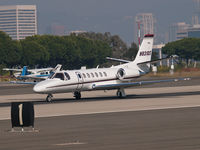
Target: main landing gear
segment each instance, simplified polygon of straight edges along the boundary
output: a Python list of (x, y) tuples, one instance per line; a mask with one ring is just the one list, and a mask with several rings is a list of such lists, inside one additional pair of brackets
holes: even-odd
[(46, 96), (46, 101), (49, 102), (51, 102), (53, 97), (53, 95), (52, 94), (48, 94), (47, 98)]
[(116, 95), (120, 98), (125, 98), (126, 96), (124, 89), (118, 89)]
[(75, 91), (74, 94), (75, 99), (77, 100), (81, 99), (81, 93), (79, 91)]

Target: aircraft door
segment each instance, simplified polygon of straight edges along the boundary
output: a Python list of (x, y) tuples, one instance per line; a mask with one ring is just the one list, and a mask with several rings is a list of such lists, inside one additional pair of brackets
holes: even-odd
[(76, 72), (77, 77), (78, 79), (77, 90), (81, 90), (83, 86), (83, 81), (84, 83), (83, 77), (80, 72)]

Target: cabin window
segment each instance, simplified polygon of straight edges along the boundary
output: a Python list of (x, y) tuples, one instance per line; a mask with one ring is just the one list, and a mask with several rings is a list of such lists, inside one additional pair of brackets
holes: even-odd
[(107, 77), (107, 73), (105, 72), (103, 72), (105, 77)]
[(102, 73), (100, 72), (99, 71), (100, 77), (103, 77)]
[(84, 73), (82, 74), (85, 79), (86, 77), (86, 75)]
[(67, 72), (63, 73), (65, 74), (66, 80), (70, 80), (70, 77), (68, 73)]
[(98, 76), (97, 72), (96, 71), (95, 74), (97, 78)]
[(90, 78), (90, 74), (88, 73), (87, 72), (87, 77)]
[(95, 74), (91, 73), (91, 76), (94, 77), (94, 75)]
[(78, 74), (78, 77), (81, 79), (82, 78), (80, 74)]
[(62, 80), (64, 80), (64, 76), (63, 73), (56, 73), (54, 77), (54, 78), (58, 78)]
[(41, 72), (40, 75), (46, 75), (44, 74), (48, 75), (50, 73), (46, 72)]

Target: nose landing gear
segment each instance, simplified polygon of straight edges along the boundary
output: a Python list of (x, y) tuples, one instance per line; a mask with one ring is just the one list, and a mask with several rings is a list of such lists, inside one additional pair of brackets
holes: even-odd
[(48, 96), (46, 98), (46, 102), (51, 102), (53, 98), (53, 95), (52, 94), (48, 94)]
[(81, 99), (81, 93), (79, 91), (75, 91), (74, 94), (75, 99), (77, 100)]

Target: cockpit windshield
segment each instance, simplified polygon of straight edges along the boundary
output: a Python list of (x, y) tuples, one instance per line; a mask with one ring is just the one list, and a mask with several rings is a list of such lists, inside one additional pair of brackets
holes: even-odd
[(56, 73), (53, 77), (53, 78), (57, 78), (63, 80), (64, 80), (64, 76), (63, 73)]
[(55, 74), (54, 72), (51, 72), (49, 76), (49, 79), (52, 79)]
[(66, 72), (63, 73), (61, 72), (57, 73), (51, 73), (49, 77), (49, 79), (52, 79), (57, 78), (63, 80), (70, 80), (70, 75)]
[(70, 77), (68, 73), (66, 72), (64, 72), (66, 79), (66, 80), (70, 80)]

